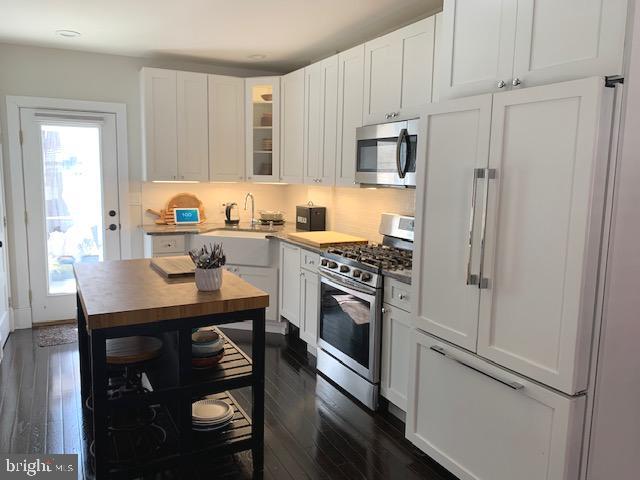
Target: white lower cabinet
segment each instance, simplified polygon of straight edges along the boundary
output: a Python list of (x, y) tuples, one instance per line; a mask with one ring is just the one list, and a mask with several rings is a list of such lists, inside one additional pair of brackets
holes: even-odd
[(301, 249), (294, 245), (284, 242), (280, 242), (280, 315), (294, 325), (299, 327), (300, 323), (300, 271)]
[(233, 265), (227, 265), (227, 269), (252, 285), (260, 289), (269, 294), (269, 306), (266, 310), (266, 321), (278, 321), (278, 269), (273, 267), (253, 267)]
[(381, 395), (402, 410), (406, 411), (410, 356), (410, 352), (407, 347), (411, 341), (411, 322), (410, 313), (400, 308), (384, 303), (382, 321), (382, 347), (381, 370)]
[(318, 332), (320, 289), (319, 277), (317, 271), (317, 267), (319, 263), (319, 255), (315, 253), (286, 242), (280, 242), (280, 315), (292, 324), (299, 328), (299, 337), (311, 347), (316, 348)]
[(577, 480), (578, 474), (586, 400), (584, 396), (568, 397), (512, 374), (475, 356), (451, 346), (417, 330), (411, 331), (411, 361), (406, 430), (406, 437), (427, 454), (463, 480)]
[(319, 316), (320, 301), (320, 288), (319, 275), (309, 270), (303, 269), (300, 274), (300, 291), (301, 295), (300, 314), (300, 338), (307, 343), (308, 346), (315, 348), (317, 344)]

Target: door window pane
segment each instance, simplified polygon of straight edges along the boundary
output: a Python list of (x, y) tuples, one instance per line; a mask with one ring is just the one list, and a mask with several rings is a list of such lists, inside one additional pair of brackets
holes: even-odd
[(104, 229), (102, 213), (100, 126), (88, 126), (48, 125), (44, 124), (41, 128), (43, 154), (45, 227), (47, 244), (47, 256), (48, 294), (69, 294), (75, 292), (75, 283), (72, 266), (77, 263), (97, 262), (103, 259), (103, 235)]

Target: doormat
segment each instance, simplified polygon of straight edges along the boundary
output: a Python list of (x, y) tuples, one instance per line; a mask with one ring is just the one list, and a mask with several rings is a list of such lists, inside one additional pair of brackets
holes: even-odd
[(77, 341), (77, 325), (67, 324), (69, 325), (62, 325), (39, 328), (37, 332), (37, 342), (40, 347), (47, 347), (72, 343)]

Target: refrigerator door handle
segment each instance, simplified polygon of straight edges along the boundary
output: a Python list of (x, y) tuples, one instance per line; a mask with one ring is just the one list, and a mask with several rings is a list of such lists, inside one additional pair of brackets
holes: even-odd
[(471, 369), (496, 381), (514, 390), (522, 390), (526, 387), (521, 383), (501, 378), (498, 377), (490, 373), (486, 372), (455, 357), (450, 354), (443, 348), (437, 345), (432, 345), (429, 349), (467, 368)]
[(480, 271), (479, 272), (479, 289), (486, 289), (490, 288), (490, 279), (484, 276), (485, 264), (486, 236), (489, 196), (489, 181), (496, 179), (496, 169), (490, 168), (486, 168), (484, 173), (485, 183), (484, 201), (482, 218), (481, 235)]
[(476, 206), (477, 200), (477, 193), (478, 179), (484, 178), (485, 169), (481, 168), (473, 168), (473, 174), (471, 192), (469, 224), (466, 258), (466, 285), (479, 285), (479, 275), (471, 273), (472, 267), (473, 245), (475, 229)]

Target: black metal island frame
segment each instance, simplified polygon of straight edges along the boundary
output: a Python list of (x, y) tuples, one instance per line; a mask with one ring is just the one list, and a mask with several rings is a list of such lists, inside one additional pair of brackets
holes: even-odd
[[(200, 460), (207, 460), (251, 449), (255, 478), (261, 478), (263, 469), (264, 443), (264, 400), (265, 310), (269, 302), (269, 295), (229, 272), (224, 272), (222, 289), (215, 292), (198, 292), (192, 278), (166, 279), (151, 268), (149, 260), (125, 260), (75, 266), (77, 285), (77, 311), (82, 401), (93, 439), (91, 447), (97, 479), (120, 478), (169, 469), (187, 470)], [(162, 360), (145, 374), (150, 388), (142, 394), (114, 396), (109, 394), (109, 367), (107, 363), (107, 339), (132, 336), (154, 336), (163, 340)], [(223, 360), (213, 369), (200, 371), (192, 368), (192, 332), (195, 328), (236, 322), (252, 320), (252, 359), (227, 339)], [(119, 440), (110, 425), (114, 414), (119, 410), (139, 408), (150, 405), (159, 411), (157, 421), (162, 423), (167, 435), (159, 448), (141, 458), (135, 457), (135, 446), (126, 445), (127, 439)], [(201, 432), (193, 430), (191, 408), (194, 401), (210, 394), (217, 394), (231, 404), (234, 411), (233, 421), (223, 431)], [(247, 415), (228, 391), (244, 387), (252, 387), (251, 416)], [(121, 461), (122, 450), (127, 450), (127, 461)]]

